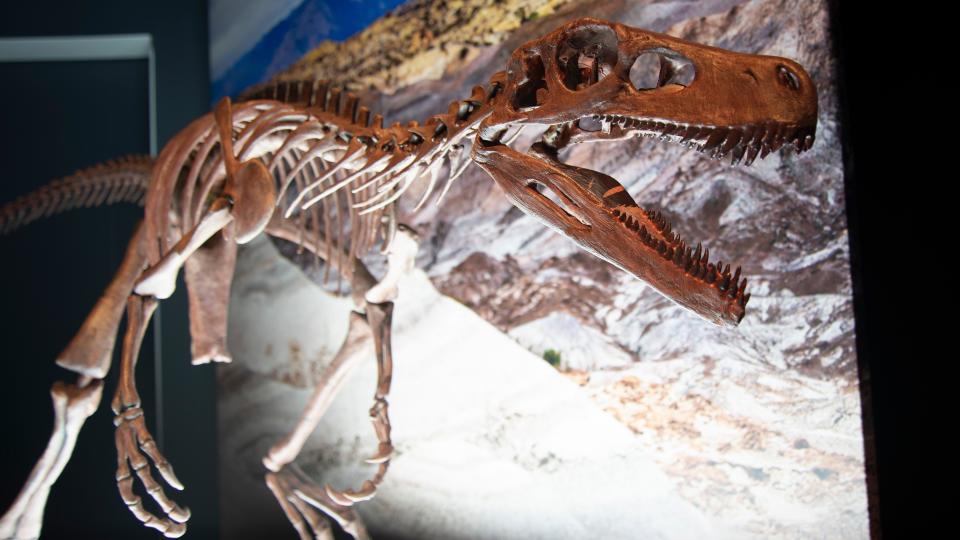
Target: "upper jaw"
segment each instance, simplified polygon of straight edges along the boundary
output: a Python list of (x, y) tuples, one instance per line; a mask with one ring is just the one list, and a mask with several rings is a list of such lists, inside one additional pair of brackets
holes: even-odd
[(558, 138), (563, 139), (564, 145), (588, 142), (614, 141), (637, 137), (648, 137), (683, 145), (720, 160), (728, 158), (732, 164), (751, 165), (757, 158), (761, 159), (787, 145), (792, 146), (798, 154), (811, 148), (815, 139), (815, 124), (780, 123), (772, 121), (745, 125), (721, 126), (680, 123), (662, 119), (642, 119), (624, 115), (604, 114), (594, 114), (554, 126)]

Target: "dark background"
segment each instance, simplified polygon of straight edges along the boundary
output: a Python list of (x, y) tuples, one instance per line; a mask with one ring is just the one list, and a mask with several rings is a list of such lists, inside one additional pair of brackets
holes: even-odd
[[(892, 147), (890, 134), (891, 86), (887, 75), (890, 57), (879, 48), (898, 25), (891, 12), (867, 12), (853, 3), (832, 3), (837, 52), (840, 60), (842, 118), (858, 352), (863, 392), (868, 467), (876, 467), (871, 477), (872, 518), (890, 539), (915, 524), (907, 520), (906, 501), (923, 496), (907, 489), (905, 424), (923, 401), (915, 386), (918, 364), (909, 360), (918, 353), (910, 337), (910, 295), (897, 261), (890, 262), (891, 246), (905, 246), (909, 228), (891, 226), (891, 215), (904, 219), (905, 150)], [(140, 212), (134, 208), (113, 207), (94, 211), (78, 211), (33, 225), (11, 237), (0, 237), (0, 276), (4, 290), (2, 329), (5, 390), (0, 393), (4, 456), (0, 504), (6, 509), (46, 443), (52, 421), (48, 389), (55, 379), (73, 380), (73, 375), (54, 366), (53, 359), (71, 336), (119, 264), (129, 233)], [(28, 77), (17, 64), (0, 65), (0, 103), (4, 103), (2, 154), (5, 171), (0, 197), (4, 202), (54, 178), (113, 156), (147, 151), (145, 61), (39, 66)], [(151, 32), (157, 60), (159, 145), (209, 107), (206, 1), (125, 2), (117, 1), (83, 2), (60, 0), (7, 5), (0, 23), (0, 36), (67, 35)], [(163, 303), (162, 317), (164, 450), (187, 489), (173, 496), (193, 511), (188, 538), (217, 537), (215, 408), (213, 371), (210, 366), (190, 368), (185, 302), (181, 287), (173, 298)], [(124, 509), (114, 486), (115, 453), (108, 406), (114, 386), (111, 373), (100, 409), (86, 424), (73, 459), (50, 494), (44, 537), (157, 538), (157, 533), (145, 529)], [(152, 337), (148, 337), (137, 377), (151, 427), (154, 420)], [(36, 151), (44, 140), (49, 153)]]
[[(921, 395), (919, 381), (943, 351), (928, 351), (932, 342), (923, 337), (937, 333), (925, 327), (933, 317), (922, 300), (933, 276), (914, 272), (918, 265), (929, 264), (928, 249), (922, 239), (935, 229), (927, 219), (919, 220), (915, 202), (924, 198), (924, 182), (934, 182), (939, 173), (930, 176), (919, 169), (917, 157), (937, 150), (925, 146), (925, 140), (936, 140), (924, 122), (922, 108), (917, 102), (927, 100), (936, 108), (937, 98), (924, 90), (910, 88), (917, 79), (935, 87), (937, 78), (924, 76), (935, 56), (916, 54), (907, 70), (898, 70), (898, 44), (924, 42), (926, 51), (935, 50), (930, 39), (918, 37), (928, 25), (916, 25), (910, 12), (835, 0), (831, 2), (835, 47), (839, 61), (839, 91), (848, 219), (850, 234), (856, 328), (873, 537), (878, 538), (878, 523), (884, 538), (925, 538), (924, 529), (937, 526), (940, 520), (923, 518), (914, 509), (932, 515), (927, 503), (939, 497), (934, 490), (919, 489), (917, 480), (922, 477), (933, 483), (941, 462), (930, 454), (927, 461), (908, 464), (907, 450), (926, 440), (928, 449), (935, 445), (935, 431), (925, 432), (933, 387)], [(938, 368), (933, 368), (933, 378), (949, 378)]]
[[(0, 240), (0, 278), (4, 292), (0, 315), (4, 390), (0, 392), (0, 429), (4, 434), (0, 505), (5, 511), (46, 445), (53, 422), (49, 388), (55, 380), (75, 381), (75, 375), (54, 365), (54, 359), (75, 332), (118, 267), (135, 223), (143, 211), (130, 204), (96, 209), (75, 211), (41, 221)], [(5, 165), (0, 200), (5, 203), (55, 178), (123, 154), (149, 154), (146, 60), (55, 63), (0, 63), (0, 101), (3, 105), (0, 154)], [(52, 36), (136, 33), (153, 34), (157, 79), (158, 147), (190, 121), (208, 110), (209, 98), (206, 2), (202, 0), (153, 2), (60, 0), (6, 3), (0, 23), (0, 36)], [(218, 538), (215, 389), (212, 366), (190, 367), (185, 295), (181, 284), (175, 296), (162, 304), (162, 410), (158, 410), (155, 393), (153, 331), (147, 334), (137, 375), (149, 427), (156, 437), (158, 416), (163, 416), (163, 451), (187, 489), (166, 492), (194, 513), (188, 524), (188, 538)], [(116, 358), (98, 412), (83, 426), (74, 456), (51, 491), (44, 523), (43, 538), (161, 538), (156, 531), (143, 527), (122, 504), (115, 483), (116, 455), (110, 404), (116, 381)]]

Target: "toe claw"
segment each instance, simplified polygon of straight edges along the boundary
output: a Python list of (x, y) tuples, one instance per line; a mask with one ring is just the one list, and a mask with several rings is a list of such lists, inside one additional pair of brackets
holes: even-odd
[(336, 503), (342, 506), (347, 507), (352, 506), (353, 501), (349, 498), (343, 493), (332, 488), (329, 484), (325, 484), (324, 489), (328, 497)]
[(190, 509), (187, 507), (182, 507), (175, 505), (167, 514), (170, 518), (176, 522), (180, 523), (184, 523), (188, 521), (192, 515)]
[(165, 530), (162, 531), (165, 537), (170, 538), (178, 538), (184, 535), (186, 531), (186, 523), (171, 522)]
[(393, 451), (393, 446), (389, 443), (380, 443), (377, 453), (365, 460), (366, 463), (375, 465), (383, 463), (391, 459)]
[(364, 482), (359, 491), (347, 491), (342, 494), (354, 503), (365, 501), (371, 499), (375, 496), (377, 489), (376, 485), (370, 480)]

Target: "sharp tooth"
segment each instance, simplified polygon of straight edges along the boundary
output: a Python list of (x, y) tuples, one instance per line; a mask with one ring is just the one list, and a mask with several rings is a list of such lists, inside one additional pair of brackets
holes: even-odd
[(719, 145), (726, 137), (728, 130), (726, 129), (715, 129), (709, 136), (703, 146), (704, 151), (713, 149)]
[(759, 154), (760, 160), (764, 158), (768, 155), (771, 150), (770, 146), (768, 144), (764, 143), (760, 151), (760, 156)]
[(698, 243), (695, 252), (693, 256), (693, 259), (698, 260), (700, 259), (702, 250), (702, 245), (699, 241)]
[(741, 273), (741, 268), (742, 267), (738, 266), (735, 271), (735, 273), (732, 280), (735, 286), (739, 281), (739, 280)]
[(693, 126), (689, 126), (683, 133), (682, 140), (681, 138), (681, 143), (689, 143), (700, 130), (700, 128)]
[(720, 292), (725, 292), (729, 286), (731, 281), (731, 277), (729, 274), (725, 274), (719, 284), (718, 288)]
[(717, 276), (716, 271), (716, 267), (712, 263), (707, 265), (707, 270), (705, 278), (708, 284), (712, 284), (716, 280)]
[(720, 154), (725, 155), (736, 146), (740, 141), (742, 136), (740, 130), (732, 130), (726, 137), (720, 149)]
[(731, 165), (737, 165), (741, 160), (746, 150), (746, 146), (739, 146), (734, 149), (731, 160)]
[(803, 150), (809, 150), (812, 146), (814, 142), (814, 138), (815, 138), (813, 134), (809, 134), (805, 136), (803, 143)]
[(741, 307), (745, 307), (746, 304), (749, 300), (752, 294), (748, 293), (741, 297), (740, 302)]
[(778, 132), (778, 128), (776, 124), (771, 124), (766, 127), (762, 141), (763, 146), (769, 146), (777, 137)]
[(709, 260), (709, 249), (705, 249), (701, 261), (703, 264), (707, 264)]
[(775, 151), (779, 150), (782, 146), (784, 142), (783, 138), (778, 138), (771, 142), (770, 147), (771, 151)]
[(746, 151), (746, 155), (743, 164), (746, 166), (750, 166), (755, 159), (758, 153), (758, 149), (753, 146), (749, 146)]

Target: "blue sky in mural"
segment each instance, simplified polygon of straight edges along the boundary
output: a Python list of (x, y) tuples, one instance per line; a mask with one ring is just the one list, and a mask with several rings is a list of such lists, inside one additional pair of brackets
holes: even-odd
[(225, 95), (235, 95), (247, 87), (267, 79), (273, 74), (289, 66), (322, 41), (327, 39), (341, 41), (359, 32), (386, 12), (402, 4), (406, 0), (275, 0), (268, 2), (257, 2), (250, 0), (209, 0), (210, 14), (210, 54), (212, 97), (214, 101)]

